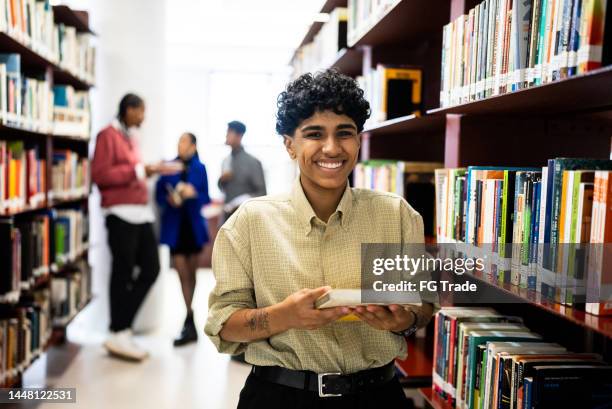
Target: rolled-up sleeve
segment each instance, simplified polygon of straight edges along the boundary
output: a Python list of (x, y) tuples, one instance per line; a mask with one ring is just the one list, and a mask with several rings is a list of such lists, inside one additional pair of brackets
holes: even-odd
[(216, 283), (214, 288), (209, 296), (209, 307), (208, 316), (204, 331), (220, 353), (236, 354), (243, 353), (248, 344), (236, 342), (229, 342), (222, 339), (219, 334), (227, 320), (237, 311), (247, 308), (256, 308), (251, 266), (250, 251), (248, 240), (248, 230), (241, 228), (249, 226), (245, 209), (240, 209), (220, 230), (215, 240), (212, 258), (212, 268)]

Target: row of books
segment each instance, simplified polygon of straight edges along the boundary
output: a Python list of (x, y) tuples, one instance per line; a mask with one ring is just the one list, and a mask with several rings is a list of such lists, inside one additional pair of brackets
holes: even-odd
[(362, 35), (373, 26), (392, 8), (398, 4), (401, 0), (348, 0), (348, 42), (349, 46), (355, 44)]
[(353, 186), (355, 187), (395, 193), (405, 198), (413, 208), (419, 212), (423, 218), (426, 236), (434, 236), (434, 170), (443, 167), (443, 163), (427, 162), (411, 162), (387, 160), (369, 160), (357, 164), (353, 174)]
[(347, 9), (343, 7), (337, 7), (329, 15), (329, 20), (322, 25), (319, 31), (315, 36), (312, 42), (305, 44), (298, 49), (292, 61), (294, 78), (306, 72), (314, 72), (329, 66), (333, 63), (339, 51), (347, 47)]
[(88, 226), (88, 216), (80, 210), (68, 209), (63, 210), (56, 210), (52, 211), (53, 217), (54, 237), (53, 248), (54, 262), (55, 268), (79, 259), (87, 248)]
[(50, 131), (53, 118), (53, 93), (49, 82), (44, 80), (44, 75), (40, 78), (29, 78), (21, 73), (21, 55), (14, 53), (9, 54), (0, 54), (0, 110), (3, 122), (8, 125), (33, 131), (46, 133)]
[(53, 133), (56, 135), (68, 136), (85, 139), (89, 137), (91, 127), (89, 93), (88, 91), (78, 91), (69, 85), (56, 85), (53, 89), (54, 93), (53, 124)]
[(435, 315), (433, 371), (433, 390), (454, 407), (464, 409), (508, 409), (570, 407), (605, 407), (612, 399), (612, 367), (605, 363), (597, 354), (571, 352), (559, 344), (547, 342), (539, 335), (529, 330), (519, 317), (505, 316), (487, 308), (446, 307)]
[(86, 260), (80, 260), (71, 272), (63, 276), (54, 276), (51, 281), (51, 299), (53, 322), (54, 326), (65, 326), (85, 305), (91, 299), (91, 272)]
[(77, 198), (81, 198), (88, 195), (90, 186), (89, 161), (88, 157), (83, 157), (77, 153), (67, 149), (53, 151), (53, 156), (51, 190), (48, 195), (54, 200), (65, 200)]
[(54, 12), (48, 0), (0, 0), (0, 31), (6, 34), (51, 62), (74, 75), (78, 78), (89, 83), (94, 83), (94, 68), (95, 50), (91, 44), (91, 35), (87, 33), (80, 33), (73, 27), (54, 23)]
[(30, 208), (37, 208), (44, 205), (46, 189), (46, 162), (37, 146), (27, 147), (23, 141), (0, 141), (0, 215)]
[(364, 96), (369, 101), (372, 114), (366, 124), (366, 128), (375, 125), (380, 122), (409, 115), (421, 115), (423, 108), (422, 102), (423, 86), (423, 73), (421, 69), (408, 67), (394, 67), (380, 64), (365, 75), (357, 77), (360, 88), (364, 90)]
[(49, 289), (41, 289), (21, 299), (16, 306), (1, 306), (0, 311), (0, 386), (5, 387), (13, 387), (18, 380), (20, 375), (42, 352), (50, 338), (52, 329), (51, 320), (51, 298)]
[(44, 75), (39, 79), (27, 77), (21, 73), (21, 55), (14, 53), (9, 54), (0, 54), (0, 118), (5, 125), (42, 133), (52, 132), (59, 135), (85, 137), (89, 134), (90, 126), (89, 93), (85, 91), (75, 91), (72, 86), (64, 85), (57, 85), (51, 88), (49, 81), (45, 80)]
[(53, 210), (16, 220), (10, 219), (0, 220), (0, 254), (3, 261), (0, 265), (0, 302), (13, 303), (18, 301), (24, 290), (30, 290), (40, 279), (44, 279), (52, 271), (57, 271), (62, 267), (69, 267), (75, 262), (80, 260), (87, 247), (88, 225), (88, 217), (80, 210), (67, 209), (65, 210)]
[(612, 54), (610, 38), (612, 31), (611, 14), (606, 0), (485, 0), (465, 14), (458, 17), (443, 28), (441, 87), (440, 103), (442, 107), (451, 106), (562, 79), (587, 72), (611, 61)]
[(612, 305), (599, 295), (606, 294), (612, 283), (610, 258), (605, 243), (612, 243), (612, 197), (611, 178), (612, 161), (574, 158), (556, 158), (548, 161), (548, 166), (540, 168), (514, 168), (475, 166), (466, 168), (436, 170), (436, 232), (439, 242), (459, 242), (485, 249), (492, 261), (489, 273), (501, 283), (509, 283), (540, 292), (547, 299), (570, 305), (587, 303), (587, 311), (597, 315), (612, 314)]

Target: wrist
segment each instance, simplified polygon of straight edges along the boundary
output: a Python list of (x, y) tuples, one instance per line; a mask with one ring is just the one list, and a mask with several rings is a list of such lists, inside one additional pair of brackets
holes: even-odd
[(399, 329), (401, 330), (392, 331), (394, 334), (402, 336), (407, 337), (415, 333), (418, 328), (418, 315), (415, 311), (411, 310), (409, 310), (412, 316), (412, 320), (410, 324), (407, 328)]
[(270, 317), (270, 320), (273, 324), (271, 329), (272, 329), (274, 333), (281, 333), (293, 328), (289, 319), (290, 315), (287, 311), (287, 307), (284, 302), (280, 302), (269, 307), (267, 307), (268, 313)]

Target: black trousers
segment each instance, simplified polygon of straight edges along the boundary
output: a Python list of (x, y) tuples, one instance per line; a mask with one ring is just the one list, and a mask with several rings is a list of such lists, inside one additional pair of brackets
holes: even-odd
[(406, 397), (397, 377), (385, 384), (373, 389), (352, 395), (346, 395), (339, 397), (320, 398), (317, 392), (312, 392), (289, 387), (269, 382), (250, 374), (240, 394), (238, 409), (322, 409), (326, 408), (335, 409), (380, 409), (411, 408), (411, 403)]
[(136, 315), (148, 292), (158, 276), (160, 268), (159, 263), (158, 247), (151, 223), (139, 224), (131, 224), (114, 215), (110, 215), (105, 218), (108, 232), (108, 240), (112, 256), (112, 268), (110, 284), (110, 314), (111, 320), (110, 331), (119, 331), (130, 328)]

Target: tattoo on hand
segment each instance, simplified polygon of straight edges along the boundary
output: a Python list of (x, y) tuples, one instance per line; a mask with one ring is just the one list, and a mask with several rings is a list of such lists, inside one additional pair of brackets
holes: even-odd
[(268, 332), (269, 328), (269, 320), (268, 313), (264, 309), (260, 310), (255, 310), (246, 314), (245, 321), (245, 327), (247, 327), (253, 332), (259, 330)]

